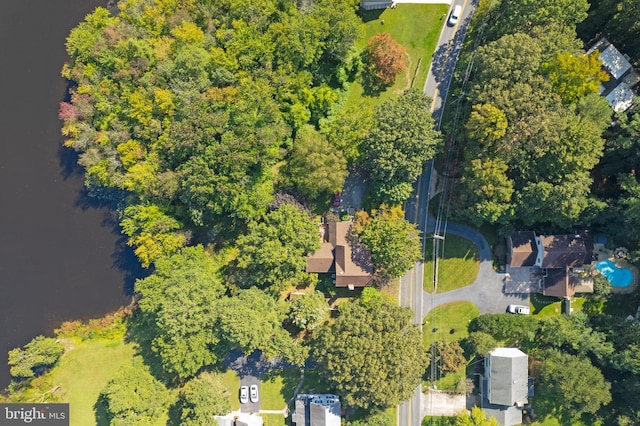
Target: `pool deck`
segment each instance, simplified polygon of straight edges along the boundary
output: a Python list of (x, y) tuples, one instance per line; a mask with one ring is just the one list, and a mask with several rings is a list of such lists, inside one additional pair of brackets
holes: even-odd
[(632, 293), (637, 289), (640, 282), (640, 272), (638, 268), (630, 263), (625, 259), (616, 258), (612, 250), (604, 249), (597, 249), (593, 252), (598, 254), (598, 259), (599, 261), (607, 259), (614, 263), (617, 267), (631, 270), (633, 277), (632, 283), (625, 287), (621, 287), (611, 286), (612, 293), (617, 294), (628, 294)]

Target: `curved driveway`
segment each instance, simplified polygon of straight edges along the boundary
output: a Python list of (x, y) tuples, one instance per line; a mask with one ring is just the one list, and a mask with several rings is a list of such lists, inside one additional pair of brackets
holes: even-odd
[[(443, 293), (432, 294), (425, 291), (423, 295), (423, 307), (419, 317), (423, 318), (434, 307), (455, 301), (468, 301), (474, 303), (479, 309), (481, 314), (490, 313), (504, 313), (508, 304), (528, 304), (529, 294), (503, 294), (503, 279), (505, 275), (495, 272), (493, 265), (492, 254), (488, 243), (481, 233), (470, 227), (453, 223), (446, 223), (446, 233), (462, 237), (472, 242), (478, 250), (480, 261), (480, 266), (477, 277), (471, 285), (458, 289)], [(428, 221), (427, 232), (433, 232), (435, 228), (435, 219), (429, 216)]]

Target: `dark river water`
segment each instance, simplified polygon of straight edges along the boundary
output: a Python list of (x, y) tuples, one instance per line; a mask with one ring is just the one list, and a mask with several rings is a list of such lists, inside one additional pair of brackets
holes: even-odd
[(133, 277), (137, 272), (131, 252), (124, 247), (107, 209), (95, 207), (83, 196), (81, 176), (68, 152), (61, 149), (60, 122), (57, 118), (58, 105), (65, 95), (66, 83), (60, 76), (60, 70), (67, 57), (64, 47), (65, 39), (71, 29), (97, 6), (106, 4), (106, 0), (0, 0), (0, 93), (3, 105), (0, 109), (0, 387), (4, 388), (8, 383), (7, 350), (24, 344), (40, 333), (48, 335), (64, 320), (89, 318), (102, 315), (128, 303)]

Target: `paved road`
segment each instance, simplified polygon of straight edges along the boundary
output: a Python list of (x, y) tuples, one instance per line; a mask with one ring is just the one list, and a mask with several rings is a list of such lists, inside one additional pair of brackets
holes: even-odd
[[(436, 48), (425, 84), (423, 92), (433, 98), (432, 111), (438, 127), (439, 127), (450, 83), (463, 42), (473, 13), (479, 0), (455, 0), (449, 10), (450, 12), (456, 4), (461, 4), (463, 8), (459, 21), (455, 26), (450, 26), (446, 22), (442, 31)], [(448, 20), (449, 14), (444, 18)]]
[[(477, 0), (464, 0), (462, 14), (458, 23), (450, 28), (446, 23), (441, 33), (424, 88), (424, 93), (433, 98), (432, 112), (439, 128), (447, 92), (459, 53)], [(401, 305), (411, 307), (415, 314), (413, 319), (414, 323), (422, 324), (423, 317), (432, 307), (444, 302), (423, 291), (423, 263), (419, 263), (408, 274), (401, 278), (399, 299)], [(432, 194), (432, 187), (436, 185), (431, 179), (433, 172), (433, 164), (430, 160), (426, 165), (424, 172), (415, 185), (414, 197), (405, 206), (406, 218), (412, 222), (418, 224), (418, 228), (426, 235), (429, 226), (428, 215), (428, 201)], [(399, 406), (398, 415), (398, 426), (420, 426), (423, 415), (421, 408), (422, 396), (421, 385), (415, 391), (413, 397)], [(453, 1), (450, 11), (459, 1)]]

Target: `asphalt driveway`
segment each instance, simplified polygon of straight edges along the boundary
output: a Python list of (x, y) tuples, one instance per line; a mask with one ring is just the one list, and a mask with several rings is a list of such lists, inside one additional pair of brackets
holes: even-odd
[[(423, 291), (423, 298), (422, 319), (434, 307), (455, 301), (468, 301), (474, 303), (479, 309), (481, 314), (490, 313), (504, 313), (509, 304), (529, 305), (529, 294), (507, 294), (503, 293), (505, 274), (496, 272), (493, 268), (492, 254), (488, 243), (482, 234), (474, 229), (467, 226), (453, 223), (446, 223), (446, 233), (462, 237), (472, 242), (478, 250), (480, 261), (480, 266), (476, 279), (471, 285), (444, 293), (433, 294)], [(435, 228), (435, 219), (429, 216), (427, 226), (427, 232), (433, 232)]]

